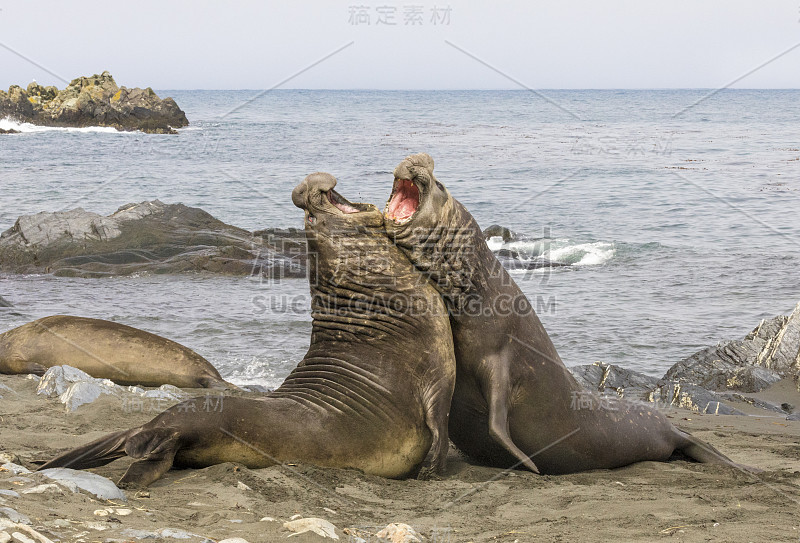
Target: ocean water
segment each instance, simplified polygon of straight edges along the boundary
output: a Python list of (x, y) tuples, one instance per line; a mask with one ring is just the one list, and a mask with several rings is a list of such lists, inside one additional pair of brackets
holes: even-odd
[[(157, 94), (174, 97), (192, 123), (177, 136), (116, 132), (106, 129), (44, 129), (1, 120), (0, 128), (19, 128), (23, 134), (0, 137), (0, 231), (11, 227), (20, 214), (76, 208), (110, 214), (125, 203), (156, 199), (200, 207), (226, 222), (248, 229), (302, 226), (302, 213), (291, 204), (290, 191), (308, 172), (327, 171), (339, 178), (338, 190), (351, 200), (383, 204), (390, 193), (393, 168), (405, 155), (425, 150), (435, 158), (437, 176), (485, 227), (494, 224), (505, 225), (526, 238), (505, 246), (496, 238), (490, 245), (572, 264), (549, 272), (514, 271), (513, 275), (532, 301), (567, 366), (602, 361), (657, 375), (700, 348), (748, 333), (761, 319), (790, 311), (800, 298), (800, 91), (726, 90), (707, 97), (708, 91), (546, 91), (547, 100), (530, 91), (166, 91)], [(308, 286), (302, 279), (267, 284), (254, 279), (191, 274), (178, 276), (140, 276), (99, 279), (56, 278), (49, 276), (0, 276), (0, 294), (16, 305), (0, 311), (0, 332), (49, 314), (71, 314), (111, 319), (169, 337), (198, 351), (235, 382), (277, 386), (308, 348), (310, 326)]]

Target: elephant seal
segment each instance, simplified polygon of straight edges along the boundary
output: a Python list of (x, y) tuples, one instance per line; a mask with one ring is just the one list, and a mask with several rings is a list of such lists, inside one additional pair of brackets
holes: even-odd
[(608, 399), (583, 389), (564, 365), (529, 301), (491, 252), (475, 219), (433, 175), (434, 161), (429, 155), (423, 153), (407, 157), (395, 168), (393, 190), (384, 212), (387, 234), (425, 276), (429, 277), (441, 294), (450, 313), (457, 365), (456, 386), (452, 401), (449, 428), (452, 441), (467, 454), (484, 463), (503, 468), (522, 465), (537, 473), (560, 474), (599, 468), (613, 468), (644, 460), (665, 461), (676, 451), (697, 461), (733, 465), (732, 461), (707, 444), (672, 426), (665, 416), (646, 404)]
[(225, 396), (222, 410), (197, 413), (187, 409), (186, 402), (174, 406), (139, 428), (117, 432), (55, 458), (40, 468), (59, 467), (87, 468), (102, 465), (125, 455), (139, 459), (130, 466), (119, 484), (144, 487), (156, 480), (173, 465), (198, 468), (224, 462), (238, 462), (254, 469), (288, 461), (300, 461), (327, 467), (354, 468), (389, 478), (404, 478), (418, 468), (430, 451), (432, 461), (420, 474), (443, 471), (448, 449), (448, 413), (455, 380), (455, 362), (448, 316), (439, 295), (431, 285), (419, 282), (419, 275), (402, 253), (385, 237), (382, 214), (374, 205), (350, 203), (332, 189), (337, 181), (330, 174), (318, 173), (309, 176), (292, 192), (293, 203), (305, 210), (305, 225), (309, 248), (309, 275), (312, 298), (312, 331), (309, 352), (278, 389), (257, 400)]
[(42, 375), (49, 367), (66, 364), (77, 368), (96, 378), (105, 378), (122, 385), (136, 385), (157, 387), (166, 384), (184, 388), (237, 388), (223, 380), (219, 373), (207, 360), (188, 348), (166, 338), (135, 328), (107, 320), (61, 315), (56, 315), (37, 320), (0, 334), (0, 373)]

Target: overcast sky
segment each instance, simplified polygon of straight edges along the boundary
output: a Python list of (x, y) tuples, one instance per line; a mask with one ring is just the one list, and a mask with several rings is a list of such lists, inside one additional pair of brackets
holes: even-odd
[[(549, 2), (515, 1), (406, 0), (238, 2), (169, 1), (91, 2), (0, 0), (0, 88), (32, 81), (64, 87), (62, 80), (109, 70), (120, 85), (175, 89), (263, 89), (272, 87), (344, 46), (341, 50), (286, 83), (281, 88), (462, 89), (520, 88), (493, 68), (532, 88), (714, 88), (724, 86), (800, 43), (800, 0), (631, 1), (563, 0)], [(800, 88), (800, 46), (734, 84), (734, 88)]]

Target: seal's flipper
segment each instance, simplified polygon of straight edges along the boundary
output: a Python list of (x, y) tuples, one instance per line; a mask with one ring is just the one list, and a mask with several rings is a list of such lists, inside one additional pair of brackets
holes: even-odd
[(143, 429), (129, 438), (125, 447), (125, 451), (129, 456), (140, 459), (132, 464), (120, 480), (117, 486), (124, 487), (147, 487), (165, 474), (172, 466), (174, 458), (180, 447), (179, 433), (175, 430), (170, 428)]
[(450, 405), (452, 396), (452, 387), (446, 387), (442, 384), (435, 384), (429, 392), (429, 396), (424, 403), (426, 425), (432, 434), (432, 443), (429, 453), (431, 457), (430, 465), (422, 469), (417, 476), (420, 479), (429, 479), (433, 476), (441, 475), (445, 470), (449, 445), (449, 433), (448, 429)]
[(21, 373), (32, 374), (40, 377), (44, 375), (48, 368), (37, 363), (28, 363), (27, 368)]
[(139, 427), (132, 430), (126, 430), (110, 434), (93, 442), (65, 453), (53, 459), (41, 466), (37, 470), (59, 467), (77, 469), (86, 469), (101, 466), (126, 455), (125, 449), (127, 440), (132, 433), (139, 431)]
[(211, 377), (203, 377), (197, 380), (202, 388), (206, 388), (214, 390), (242, 390), (241, 388), (235, 385), (224, 380)]
[(511, 437), (508, 418), (511, 399), (509, 394), (510, 390), (510, 382), (508, 374), (508, 364), (503, 358), (494, 361), (490, 377), (489, 389), (487, 393), (489, 435), (493, 440), (504, 448), (519, 461), (519, 463), (535, 473), (539, 474), (539, 470), (531, 458), (515, 445)]
[(682, 443), (677, 446), (676, 450), (688, 457), (698, 462), (725, 465), (753, 472), (760, 472), (760, 469), (736, 463), (715, 448), (711, 445), (699, 439), (684, 431), (674, 428)]
[(48, 368), (36, 362), (29, 362), (22, 354), (15, 352), (11, 349), (12, 354), (8, 354), (6, 348), (0, 351), (0, 373), (17, 374), (33, 374), (41, 377), (46, 372)]

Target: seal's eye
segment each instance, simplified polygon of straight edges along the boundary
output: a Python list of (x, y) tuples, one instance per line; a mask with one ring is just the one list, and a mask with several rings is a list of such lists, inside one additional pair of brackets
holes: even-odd
[(444, 187), (438, 180), (435, 182), (437, 187), (442, 191), (444, 191)]
[(315, 224), (316, 220), (316, 219), (313, 215), (309, 214), (307, 218), (308, 223), (312, 225)]

